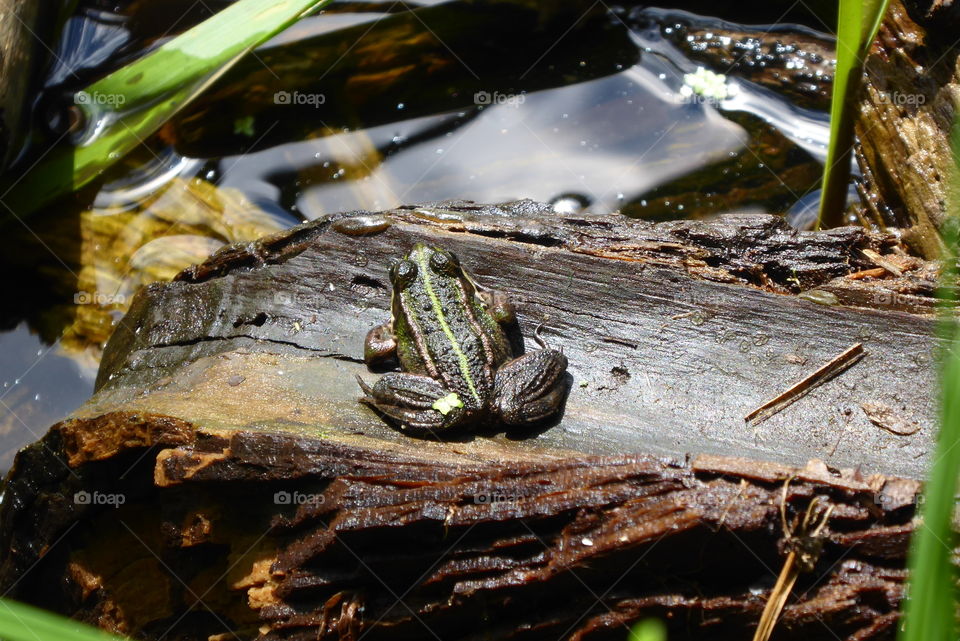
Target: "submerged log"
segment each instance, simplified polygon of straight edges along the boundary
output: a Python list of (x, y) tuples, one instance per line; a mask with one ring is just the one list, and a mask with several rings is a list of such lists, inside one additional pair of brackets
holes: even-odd
[[(772, 216), (729, 216), (713, 222), (648, 223), (610, 216), (550, 216), (547, 205), (521, 201), (495, 206), (445, 203), (333, 216), (246, 245), (227, 248), (168, 283), (143, 289), (107, 346), (94, 399), (19, 456), (3, 499), (0, 586), (18, 597), (141, 638), (341, 639), (386, 638), (624, 639), (627, 624), (650, 615), (667, 620), (671, 639), (742, 639), (751, 634), (778, 572), (796, 520), (815, 497), (833, 507), (822, 554), (800, 579), (777, 633), (781, 639), (893, 638), (917, 490), (935, 427), (931, 265), (902, 257), (895, 237), (846, 227), (819, 234), (796, 232)], [(410, 438), (359, 404), (354, 373), (372, 378), (362, 363), (363, 334), (387, 315), (386, 262), (418, 240), (451, 248), (482, 283), (514, 294), (524, 337), (543, 322), (545, 339), (568, 354), (572, 386), (562, 418), (531, 433), (490, 429), (444, 442)], [(749, 427), (743, 417), (858, 342), (867, 355), (762, 423)], [(915, 431), (883, 429), (893, 419)]]

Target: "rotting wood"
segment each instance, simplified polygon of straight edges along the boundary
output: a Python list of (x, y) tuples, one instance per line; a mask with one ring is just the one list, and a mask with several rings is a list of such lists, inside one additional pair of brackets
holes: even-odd
[[(931, 311), (936, 271), (920, 260), (900, 278), (852, 281), (846, 275), (872, 265), (862, 249), (892, 256), (898, 247), (895, 237), (847, 227), (824, 233), (797, 232), (774, 216), (730, 215), (713, 222), (687, 221), (654, 224), (612, 216), (554, 216), (544, 204), (520, 201), (496, 206), (456, 203), (404, 207), (377, 215), (376, 233), (354, 236), (357, 218), (369, 222), (370, 213), (333, 217), (255, 243), (228, 248), (168, 284), (149, 287), (135, 299), (106, 351), (91, 412), (123, 405), (180, 416), (209, 416), (208, 408), (183, 401), (190, 383), (242, 406), (254, 390), (278, 410), (272, 424), (286, 426), (334, 417), (360, 431), (390, 440), (402, 436), (356, 405), (355, 374), (365, 374), (361, 345), (368, 329), (386, 320), (389, 296), (388, 263), (418, 241), (437, 243), (457, 253), (482, 284), (510, 293), (518, 303), (520, 328), (527, 341), (538, 324), (550, 343), (564, 347), (573, 384), (560, 425), (531, 434), (488, 434), (494, 438), (603, 455), (637, 451), (682, 457), (688, 452), (735, 454), (798, 465), (817, 457), (836, 467), (855, 467), (920, 478), (936, 420), (932, 316), (902, 311)], [(837, 378), (766, 421), (756, 438), (744, 429), (743, 416), (809, 370), (802, 362), (826, 362), (857, 341), (870, 353), (854, 376)], [(877, 430), (858, 408), (864, 400), (905, 407), (905, 417), (923, 427), (908, 440)], [(814, 288), (833, 293), (840, 305), (816, 305), (790, 294)], [(264, 369), (267, 354), (283, 354), (285, 375), (249, 376)], [(220, 382), (232, 376), (247, 376), (245, 383), (231, 387)], [(310, 398), (303, 407), (287, 401), (293, 394)], [(185, 364), (201, 378), (191, 383), (183, 375)]]
[[(42, 443), (22, 454), (8, 489), (2, 520), (5, 551), (0, 583), (13, 594), (107, 628), (147, 638), (203, 639), (234, 629), (240, 639), (420, 639), (428, 637), (467, 639), (624, 639), (630, 622), (649, 615), (665, 619), (672, 639), (744, 639), (752, 633), (782, 561), (781, 501), (789, 515), (805, 513), (813, 499), (833, 509), (816, 571), (799, 577), (794, 597), (784, 608), (777, 639), (893, 638), (905, 573), (902, 568), (919, 484), (876, 475), (866, 479), (781, 466), (775, 471), (754, 465), (747, 476), (732, 471), (739, 463), (719, 457), (693, 465), (643, 456), (589, 457), (559, 454), (507, 461), (503, 450), (486, 441), (473, 447), (410, 441), (380, 451), (337, 435), (324, 438), (243, 431), (211, 433), (196, 424), (193, 438), (184, 442), (179, 428), (154, 436), (166, 446), (148, 451), (123, 442), (110, 460), (83, 454), (85, 437), (119, 424), (117, 415), (109, 421), (78, 418), (55, 427)], [(64, 500), (79, 493), (126, 497), (120, 507)], [(130, 418), (146, 431), (159, 417)], [(784, 496), (783, 478), (797, 477)], [(803, 478), (828, 475), (830, 484)]]
[[(899, 278), (852, 281), (846, 275), (873, 265), (862, 252), (896, 253), (896, 237), (848, 227), (819, 234), (798, 233), (773, 216), (733, 216), (710, 222), (645, 223), (616, 217), (552, 216), (544, 204), (520, 201), (493, 206), (449, 202), (330, 217), (250, 244), (231, 246), (167, 284), (149, 286), (137, 297), (107, 349), (95, 398), (17, 458), (0, 514), (0, 587), (17, 597), (126, 634), (202, 641), (233, 630), (240, 639), (420, 639), (431, 635), (461, 639), (624, 639), (627, 624), (650, 615), (667, 620), (671, 639), (744, 639), (756, 625), (786, 548), (779, 513), (783, 481), (794, 477), (785, 501), (790, 516), (804, 513), (814, 498), (833, 509), (818, 571), (801, 577), (776, 630), (784, 639), (893, 638), (903, 586), (903, 566), (919, 484), (900, 475), (920, 477), (934, 422), (933, 365), (912, 356), (932, 350), (932, 317), (885, 307), (825, 307), (797, 299), (796, 291), (829, 287), (843, 303), (848, 292), (924, 279), (922, 262)], [(387, 316), (387, 262), (420, 240), (452, 249), (482, 283), (513, 294), (525, 338), (540, 324), (571, 361), (572, 386), (563, 417), (535, 433), (483, 433), (444, 442), (413, 439), (391, 428), (357, 402), (363, 335)], [(764, 423), (762, 441), (743, 429), (743, 412), (802, 371), (800, 363), (826, 361), (854, 338), (876, 345), (855, 380), (834, 379)], [(922, 429), (907, 438), (877, 429), (856, 406), (865, 400), (893, 404), (895, 395)]]

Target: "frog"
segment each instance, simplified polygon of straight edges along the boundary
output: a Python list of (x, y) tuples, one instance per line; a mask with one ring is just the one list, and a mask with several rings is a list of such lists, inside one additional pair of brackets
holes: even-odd
[(364, 342), (364, 359), (369, 368), (381, 367), (396, 358), (401, 370), (386, 373), (371, 387), (358, 374), (357, 379), (364, 395), (360, 400), (405, 432), (442, 438), (445, 434), (477, 430), (490, 425), (503, 425), (514, 428), (537, 425), (559, 413), (567, 392), (567, 359), (562, 350), (549, 347), (541, 337), (539, 326), (533, 336), (540, 349), (526, 353), (515, 353), (507, 329), (516, 326), (516, 310), (508, 294), (480, 286), (474, 277), (463, 268), (454, 252), (418, 241), (402, 259), (395, 260), (388, 270), (391, 287), (391, 320), (370, 330)]

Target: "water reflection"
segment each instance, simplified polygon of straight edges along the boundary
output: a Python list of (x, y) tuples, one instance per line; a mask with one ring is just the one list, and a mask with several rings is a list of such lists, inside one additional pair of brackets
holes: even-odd
[(0, 470), (8, 469), (17, 450), (22, 446), (40, 439), (50, 426), (81, 405), (93, 390), (97, 361), (63, 351), (59, 344), (49, 345), (22, 323), (13, 330), (0, 333), (0, 352), (5, 356), (0, 362)]
[[(611, 212), (654, 186), (707, 165), (744, 146), (747, 132), (715, 111), (695, 107), (679, 109), (667, 91), (650, 92), (650, 71), (632, 68), (616, 75), (563, 88), (510, 96), (509, 102), (478, 106), (472, 113), (458, 112), (421, 118), (284, 145), (222, 161), (230, 168), (223, 172), (222, 184), (254, 192), (257, 199), (275, 199), (292, 177), (298, 181), (297, 209), (308, 219), (333, 211), (388, 208), (406, 203), (461, 198), (490, 202), (526, 197), (547, 201), (568, 192), (586, 196), (593, 212)], [(424, 136), (424, 132), (440, 132), (446, 123), (451, 126), (440, 135)]]

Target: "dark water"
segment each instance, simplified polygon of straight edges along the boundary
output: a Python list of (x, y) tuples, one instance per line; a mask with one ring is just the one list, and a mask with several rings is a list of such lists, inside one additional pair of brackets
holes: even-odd
[[(6, 260), (24, 277), (8, 285), (0, 366), (0, 468), (7, 468), (16, 449), (38, 437), (89, 397), (102, 342), (140, 284), (170, 275), (221, 245), (336, 211), (385, 208), (412, 202), (459, 198), (494, 201), (526, 197), (555, 203), (556, 211), (618, 212), (655, 219), (711, 216), (726, 211), (752, 209), (789, 214), (798, 221), (816, 200), (817, 179), (825, 150), (827, 118), (822, 104), (758, 80), (756, 64), (718, 68), (732, 96), (708, 101), (684, 92), (685, 76), (711, 66), (684, 46), (688, 28), (721, 43), (728, 33), (754, 34), (757, 42), (792, 36), (830, 41), (814, 15), (791, 13), (802, 25), (745, 26), (737, 21), (776, 22), (782, 15), (723, 3), (689, 9), (724, 13), (712, 18), (663, 10), (584, 3), (545, 3), (537, 10), (507, 4), (421, 3), (415, 15), (396, 4), (336, 3), (329, 13), (303, 21), (243, 62), (184, 113), (113, 170), (105, 183), (85, 191), (81, 204), (54, 208), (5, 243)], [(99, 2), (82, 3), (60, 32), (36, 103), (37, 141), (63, 123), (63, 97), (205, 18), (225, 3), (140, 2), (108, 10)], [(233, 202), (226, 214), (182, 205), (182, 179), (203, 178), (204, 197)], [(23, 151), (24, 163), (43, 151), (36, 143)]]

